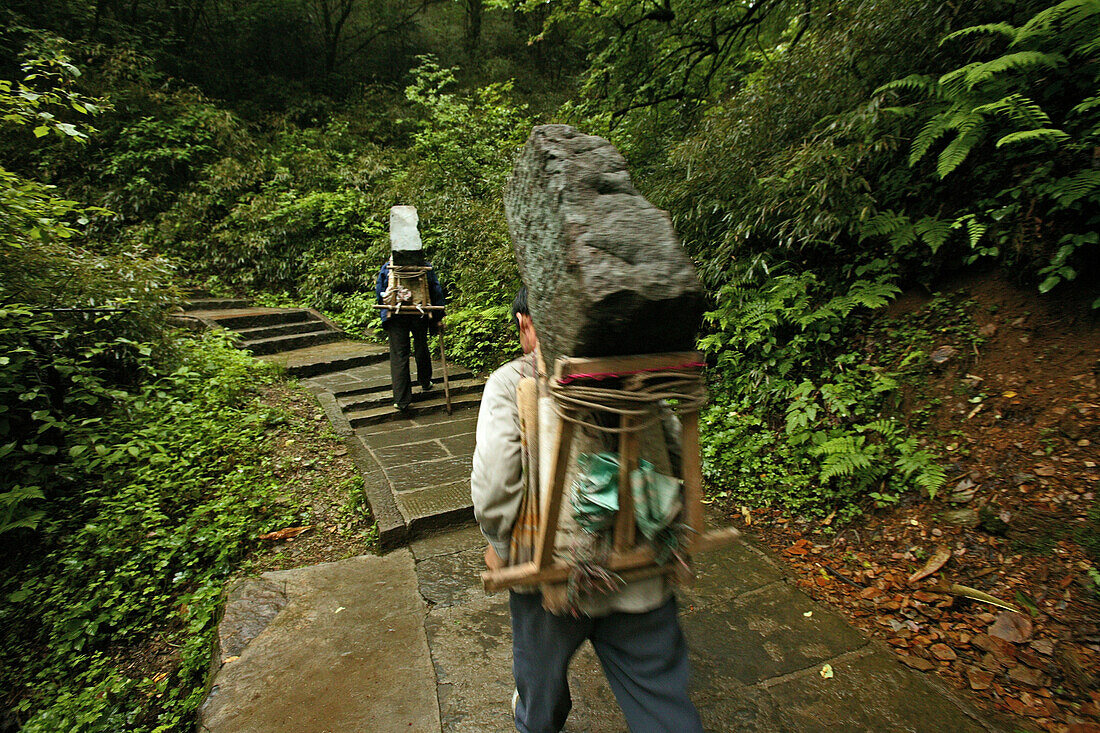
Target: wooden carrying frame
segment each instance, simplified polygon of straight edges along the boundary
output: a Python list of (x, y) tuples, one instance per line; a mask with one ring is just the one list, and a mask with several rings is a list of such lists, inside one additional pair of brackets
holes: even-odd
[(408, 314), (420, 314), (428, 312), (445, 310), (445, 306), (432, 305), (427, 273), (433, 268), (426, 266), (420, 267), (421, 272), (412, 276), (407, 276), (400, 274), (401, 267), (396, 267), (391, 264), (390, 277), (394, 280), (391, 284), (394, 289), (402, 287), (408, 288), (413, 294), (413, 304), (398, 303), (393, 305), (381, 304), (372, 304), (376, 310), (391, 310), (391, 315)]
[[(570, 575), (570, 565), (553, 556), (576, 424), (562, 419), (554, 449), (547, 498), (540, 513), (534, 560), (528, 562), (482, 573), (483, 588), (490, 592), (522, 585), (541, 585), (544, 591), (558, 594)], [(635, 512), (629, 477), (638, 464), (638, 432), (623, 431), (619, 435), (620, 474), (619, 483), (619, 508), (613, 528), (612, 551), (606, 567), (626, 582), (675, 571), (674, 564), (658, 565), (651, 547), (636, 544)], [(701, 464), (699, 448), (699, 412), (696, 406), (679, 414), (682, 425), (682, 467), (684, 491), (682, 520), (688, 527), (687, 554), (713, 549), (732, 543), (740, 536), (735, 528), (706, 531), (703, 511)], [(670, 353), (600, 358), (560, 358), (556, 365), (554, 377), (560, 383), (569, 377), (580, 378), (584, 375), (625, 376), (642, 372), (675, 369), (685, 370), (685, 365), (701, 365), (702, 355), (696, 352), (674, 352)], [(620, 427), (628, 428), (631, 416), (620, 416)]]

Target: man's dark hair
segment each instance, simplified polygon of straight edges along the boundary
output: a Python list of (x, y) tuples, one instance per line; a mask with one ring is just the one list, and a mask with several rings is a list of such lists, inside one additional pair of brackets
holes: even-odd
[(511, 314), (513, 319), (519, 314), (529, 315), (527, 296), (527, 290), (525, 286), (523, 286), (518, 291), (514, 299), (511, 310)]
[(526, 286), (522, 286), (518, 291), (514, 299), (511, 310), (512, 320), (519, 333), (519, 322), (517, 318), (519, 314), (529, 315), (527, 299), (527, 291)]

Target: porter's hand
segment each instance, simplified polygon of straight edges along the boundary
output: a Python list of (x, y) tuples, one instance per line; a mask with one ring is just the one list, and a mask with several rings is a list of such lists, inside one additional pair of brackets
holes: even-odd
[(488, 545), (484, 554), (485, 562), (489, 570), (498, 570), (504, 567), (504, 563), (491, 545)]

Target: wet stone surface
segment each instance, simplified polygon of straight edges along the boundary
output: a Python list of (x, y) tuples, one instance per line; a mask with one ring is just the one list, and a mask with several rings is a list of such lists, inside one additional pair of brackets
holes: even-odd
[(386, 469), (388, 476), (398, 491), (409, 490), (422, 487), (437, 486), (469, 479), (472, 462), (470, 456), (461, 456), (398, 466)]
[(286, 604), (287, 599), (283, 584), (261, 578), (243, 580), (231, 589), (228, 595), (222, 621), (218, 629), (218, 638), (220, 650), (220, 662), (224, 663), (227, 659), (239, 656), (246, 646), (264, 630)]
[(749, 594), (729, 600), (700, 598), (700, 604), (684, 610), (682, 616), (685, 632), (697, 651), (699, 662), (697, 674), (715, 673), (730, 674), (744, 684), (751, 684), (804, 669), (864, 645), (866, 641), (839, 616), (820, 608), (805, 596), (782, 583), (774, 583)]
[(400, 445), (374, 449), (374, 455), (384, 467), (389, 468), (452, 457), (453, 453), (449, 451), (438, 441), (427, 441), (417, 443)]
[(473, 600), (484, 595), (481, 584), (480, 574), (484, 568), (482, 548), (474, 547), (461, 552), (436, 556), (417, 562), (417, 572), (420, 593), (427, 602), (436, 606), (450, 606)]
[(910, 672), (882, 653), (833, 664), (834, 677), (825, 680), (820, 674), (812, 674), (774, 686), (768, 690), (775, 699), (782, 702), (782, 721), (786, 730), (885, 731), (975, 733), (988, 730), (925, 677)]

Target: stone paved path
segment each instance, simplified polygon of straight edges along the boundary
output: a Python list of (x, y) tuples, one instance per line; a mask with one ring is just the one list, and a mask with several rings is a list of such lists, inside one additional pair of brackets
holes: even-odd
[[(485, 595), (479, 583), (484, 542), (472, 525), (467, 484), (481, 382), (467, 374), (457, 374), (454, 413), (446, 413), (436, 392), (420, 395), (410, 416), (395, 416), (388, 404), (388, 367), (382, 347), (325, 336), (322, 343), (270, 353), (313, 392), (353, 452), (366, 483), (389, 553), (261, 575), (232, 587), (222, 624), (211, 693), (200, 714), (200, 730), (222, 733), (488, 732), (513, 730), (509, 705), (512, 688), (507, 595)], [(870, 641), (835, 612), (814, 602), (788, 583), (779, 564), (749, 541), (697, 558), (697, 581), (678, 595), (693, 668), (692, 695), (709, 731), (859, 731), (970, 732), (1026, 730), (1023, 726), (984, 715), (935, 680), (901, 665), (888, 648)], [(585, 646), (571, 668), (574, 707), (565, 731), (609, 733), (627, 730), (591, 648)], [(218, 318), (223, 324), (235, 317), (222, 312)], [(820, 674), (828, 664), (833, 677)]]
[(484, 381), (464, 369), (451, 364), (448, 373), (451, 412), (447, 412), (442, 365), (437, 361), (432, 369), (436, 388), (426, 393), (414, 388), (414, 401), (406, 414), (394, 412), (387, 346), (351, 340), (323, 315), (311, 309), (260, 308), (241, 300), (205, 298), (191, 301), (185, 313), (176, 317), (184, 322), (196, 322), (207, 328), (225, 328), (240, 336), (240, 345), (263, 359), (280, 364), (317, 397), (339, 435), (343, 435), (364, 481), (365, 491), (378, 524), (382, 549), (392, 549), (425, 532), (471, 521), (473, 516), (467, 483), (473, 442), (473, 427)]

